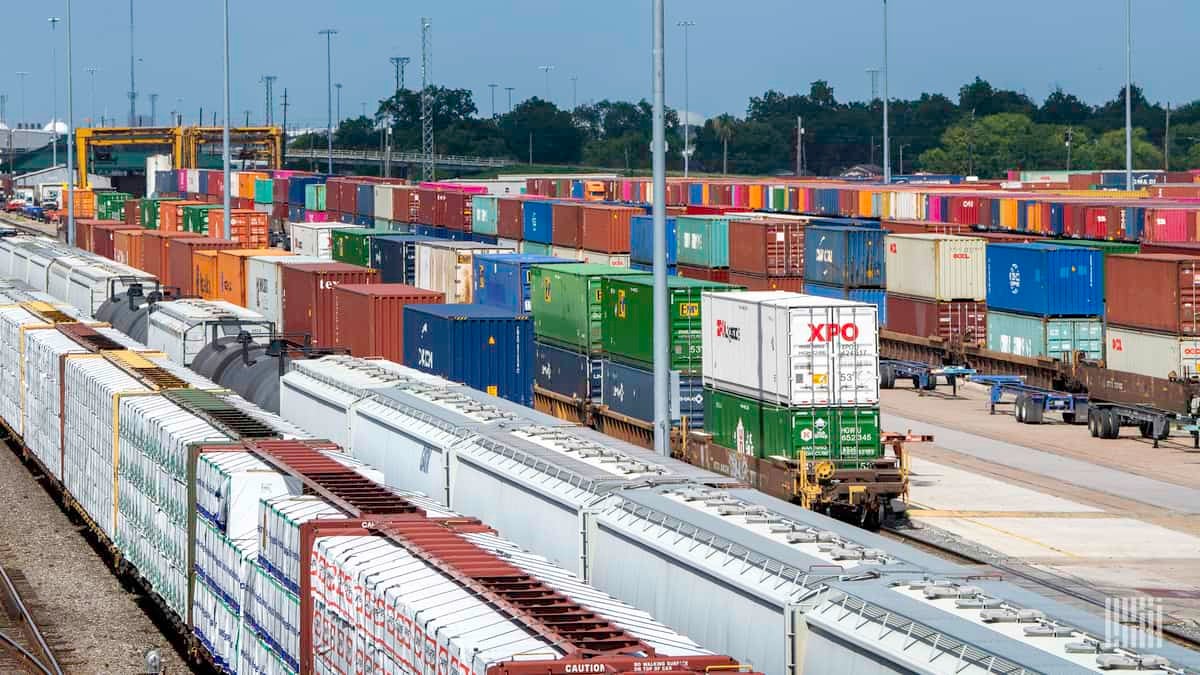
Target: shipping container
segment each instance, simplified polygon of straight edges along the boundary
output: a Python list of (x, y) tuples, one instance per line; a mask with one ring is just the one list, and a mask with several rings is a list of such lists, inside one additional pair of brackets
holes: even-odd
[(547, 256), (510, 253), (508, 254), (478, 254), (474, 256), (474, 289), (472, 301), (477, 304), (486, 304), (508, 308), (516, 312), (531, 312), (530, 267), (535, 264), (564, 264), (574, 261)]
[(140, 229), (119, 231), (114, 233), (114, 259), (119, 263), (126, 264), (138, 269), (143, 269), (144, 265), (143, 250), (143, 237), (145, 230)]
[(739, 218), (731, 219), (729, 225), (729, 271), (760, 277), (791, 277), (804, 278), (804, 242), (806, 223), (791, 219), (769, 218)]
[(337, 261), (366, 267), (370, 267), (374, 258), (372, 242), (376, 237), (396, 234), (395, 230), (376, 228), (339, 228), (331, 231), (332, 258)]
[(362, 357), (379, 357), (395, 362), (402, 362), (404, 357), (403, 343), (404, 335), (403, 325), (404, 307), (415, 304), (444, 304), (444, 293), (425, 290), (403, 284), (341, 284), (333, 290), (334, 325), (333, 344), (349, 349), (352, 355)]
[(332, 261), (333, 252), (332, 243), (332, 234), (334, 230), (352, 227), (337, 223), (307, 223), (292, 222), (287, 224), (290, 240), (291, 249), (295, 254), (312, 256)]
[(987, 346), (989, 350), (1029, 357), (1050, 357), (1071, 363), (1076, 352), (1082, 352), (1087, 359), (1100, 360), (1104, 359), (1104, 330), (1102, 320), (1098, 317), (1057, 317), (1035, 316), (998, 311), (989, 305), (987, 313)]
[(220, 288), (217, 267), (217, 257), (219, 250), (199, 250), (193, 252), (192, 266), (193, 274), (192, 286), (193, 294), (203, 299), (214, 300), (218, 299)]
[[(653, 347), (653, 331), (646, 329), (654, 324), (653, 278), (645, 276), (626, 276), (622, 277), (606, 277), (602, 282), (602, 332), (604, 353), (614, 359), (633, 364), (652, 364), (654, 360)], [(701, 294), (707, 291), (721, 292), (737, 290), (734, 286), (679, 277), (667, 277), (668, 308), (668, 346), (669, 368), (685, 375), (701, 375), (703, 362), (701, 349), (704, 320), (701, 309)]]
[(367, 284), (377, 282), (378, 273), (372, 269), (336, 262), (324, 263), (309, 263), (283, 266), (282, 273), (281, 313), (283, 318), (283, 332), (298, 335), (311, 334), (315, 346), (332, 346), (334, 335), (333, 288), (341, 284)]
[(144, 271), (160, 279), (164, 279), (167, 275), (167, 266), (169, 262), (169, 243), (178, 238), (188, 238), (201, 236), (190, 232), (177, 232), (147, 231), (143, 236), (143, 249)]
[(498, 226), (497, 197), (493, 195), (473, 195), (472, 200), (472, 232), (482, 234), (498, 235)]
[(180, 222), (181, 230), (198, 234), (207, 235), (209, 231), (209, 220), (211, 211), (216, 210), (221, 210), (220, 207), (211, 205), (182, 206), (182, 219)]
[[(649, 215), (634, 215), (630, 220), (631, 236), (631, 261), (648, 264), (653, 262), (653, 217)], [(666, 233), (665, 238), (667, 250), (666, 255), (668, 266), (677, 264), (678, 241), (676, 219), (671, 217), (665, 219)]]
[(987, 303), (990, 310), (1001, 310), (1040, 316), (1097, 316), (1104, 313), (1104, 254), (1095, 249), (1047, 244), (995, 244), (987, 246)]
[(676, 217), (676, 226), (678, 241), (678, 264), (709, 268), (725, 268), (729, 266), (729, 218), (725, 216), (695, 216), (690, 215)]
[(1105, 364), (1109, 369), (1161, 379), (1192, 378), (1200, 374), (1200, 338), (1132, 329), (1109, 324), (1105, 333), (1106, 359)]
[(588, 204), (580, 207), (580, 248), (593, 252), (605, 254), (629, 254), (631, 241), (631, 218), (645, 210), (622, 206)]
[(803, 293), (821, 297), (843, 299), (861, 303), (874, 305), (877, 309), (878, 322), (880, 326), (886, 326), (886, 291), (882, 289), (867, 288), (863, 289), (853, 288), (849, 289), (838, 286), (833, 286), (821, 284), (809, 283), (804, 286)]
[[(115, 260), (115, 234), (119, 231), (142, 229), (138, 226), (125, 224), (121, 222), (93, 221), (91, 236), (91, 251), (103, 257)], [(77, 227), (82, 220), (76, 220)]]
[(1119, 255), (1107, 256), (1105, 264), (1106, 323), (1118, 326), (1165, 332), (1183, 336), (1200, 335), (1200, 258), (1168, 254), (1142, 254), (1133, 256)]
[(196, 236), (174, 238), (167, 241), (167, 266), (160, 280), (167, 286), (178, 288), (181, 295), (185, 296), (198, 295), (193, 286), (195, 275), (193, 257), (195, 252), (203, 250), (219, 250), (239, 248), (239, 243), (230, 240)]
[(876, 308), (872, 305), (844, 300), (782, 292), (751, 292), (743, 293), (704, 293), (702, 301), (703, 325), (703, 375), (708, 386), (787, 406), (817, 405), (850, 406), (877, 405), (879, 400), (878, 379), (879, 340)]
[(636, 275), (644, 278), (650, 275), (628, 269), (583, 263), (569, 263), (542, 267), (537, 265), (530, 268), (531, 302), (535, 333), (539, 339), (585, 353), (599, 353), (603, 347), (603, 278), (610, 276)]
[[(520, 241), (520, 252), (524, 254), (553, 256), (553, 253), (553, 248), (551, 245), (527, 240)], [(562, 257), (560, 256), (554, 256), (555, 257)]]
[(214, 209), (209, 212), (207, 234), (212, 237), (230, 239), (237, 242), (247, 248), (265, 247), (270, 245), (269, 231), (270, 227), (268, 214), (252, 210), (238, 209), (230, 211), (230, 222), (227, 227), (224, 222), (224, 214), (222, 209)]
[[(1047, 242), (1059, 246), (1069, 246), (1089, 248), (1101, 251), (1105, 255), (1128, 255), (1142, 253), (1142, 245), (1132, 242), (1105, 241), (1063, 238), (1065, 239), (1054, 239)], [(1146, 251), (1150, 252), (1168, 252), (1166, 251)]]
[(440, 242), (419, 242), (416, 248), (416, 269), (417, 277), (415, 286), (444, 293), (449, 303), (471, 303), (475, 284), (474, 277), (474, 255), (478, 253), (515, 253), (498, 246), (474, 242), (458, 241), (442, 241)]
[(533, 406), (534, 345), (532, 323), (529, 315), (486, 305), (451, 304), (447, 305), (408, 305), (404, 311), (404, 365), (462, 383), (473, 388), (527, 406)]
[(984, 239), (945, 234), (887, 234), (885, 241), (886, 285), (888, 292), (937, 300), (983, 300), (987, 298), (986, 245)]
[[(716, 278), (725, 280), (734, 285), (739, 286), (751, 291), (789, 291), (799, 293), (804, 292), (806, 284), (802, 277), (769, 277), (747, 274), (739, 272), (730, 271)], [(693, 279), (696, 275), (689, 274)]]
[(804, 276), (806, 281), (850, 288), (886, 288), (884, 241), (886, 234), (883, 230), (859, 227), (808, 226), (805, 235), (805, 263)]
[(740, 454), (758, 457), (766, 456), (762, 438), (762, 403), (758, 400), (732, 394), (712, 388), (707, 388), (704, 394), (705, 412), (705, 431), (713, 436), (713, 443), (735, 451)]
[[(523, 203), (523, 225), (521, 239), (531, 242), (548, 245), (552, 244), (553, 202), (528, 200)], [(502, 236), (510, 236), (511, 232), (497, 232)]]
[(500, 237), (518, 241), (524, 238), (524, 205), (527, 200), (515, 198), (496, 198), (496, 234)]
[(603, 385), (602, 359), (600, 357), (567, 349), (537, 340), (535, 347), (535, 384), (539, 387), (563, 396), (583, 401), (600, 401)]
[(218, 286), (217, 295), (218, 299), (241, 306), (247, 306), (247, 295), (251, 290), (247, 267), (247, 260), (252, 257), (271, 256), (288, 257), (290, 253), (281, 249), (260, 248), (256, 249), (217, 249), (217, 278)]
[(159, 229), (160, 211), (163, 205), (175, 201), (179, 201), (179, 198), (166, 198), (144, 199), (139, 202), (139, 207), (141, 211), (141, 223), (144, 228), (149, 229)]
[(954, 344), (986, 344), (986, 303), (979, 301), (939, 301), (887, 293), (887, 329), (914, 336), (940, 338)]
[(728, 268), (715, 268), (699, 267), (691, 265), (680, 264), (676, 266), (678, 276), (705, 281), (711, 281), (721, 283), (729, 283), (731, 274)]
[(583, 204), (572, 202), (554, 202), (551, 207), (551, 243), (555, 246), (576, 249), (581, 248), (581, 232), (583, 209)]
[(285, 264), (320, 263), (324, 260), (311, 256), (288, 255), (286, 256), (272, 255), (250, 257), (246, 261), (247, 278), (246, 291), (246, 307), (258, 313), (275, 325), (278, 332), (283, 332), (282, 300), (282, 269)]
[(373, 259), (370, 267), (379, 270), (381, 283), (400, 283), (415, 285), (417, 280), (416, 265), (417, 243), (439, 241), (435, 238), (414, 234), (399, 235), (393, 234), (374, 238), (372, 252)]
[(875, 407), (784, 407), (762, 403), (762, 457), (782, 456), (791, 459), (803, 452), (808, 460), (826, 459), (845, 462), (876, 459), (882, 456), (879, 409)]
[[(649, 423), (654, 422), (654, 374), (652, 368), (602, 359), (602, 392), (600, 403), (611, 411), (623, 416)], [(704, 430), (704, 391), (701, 376), (685, 376), (674, 370), (670, 377), (668, 389), (668, 414), (673, 427), (686, 430)]]

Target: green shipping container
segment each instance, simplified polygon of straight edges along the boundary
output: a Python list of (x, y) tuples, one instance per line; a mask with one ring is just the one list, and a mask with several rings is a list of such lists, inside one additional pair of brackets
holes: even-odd
[(274, 200), (274, 181), (271, 179), (256, 179), (254, 186), (254, 202), (257, 204), (271, 204)]
[(787, 203), (787, 187), (774, 186), (770, 188), (771, 198), (770, 203), (772, 209), (776, 211), (786, 211), (788, 206)]
[(1100, 250), (1105, 256), (1113, 255), (1139, 254), (1141, 250), (1140, 244), (1136, 243), (1111, 241), (1100, 241), (1076, 239), (1055, 239), (1045, 241), (1053, 245), (1076, 246), (1089, 248)]
[(141, 213), (141, 219), (142, 227), (146, 229), (159, 229), (159, 206), (161, 202), (178, 201), (178, 198), (148, 198), (141, 200), (139, 206)]
[(704, 417), (705, 431), (713, 435), (713, 443), (749, 455), (760, 456), (760, 448), (762, 441), (762, 414), (760, 402), (747, 398), (730, 394), (712, 389), (704, 389)]
[(603, 346), (602, 317), (603, 279), (608, 276), (631, 276), (650, 277), (647, 273), (628, 269), (588, 263), (566, 263), (531, 267), (529, 272), (530, 284), (531, 310), (534, 320), (534, 330), (538, 338), (583, 353), (599, 353)]
[(878, 408), (795, 407), (789, 408), (762, 403), (763, 433), (760, 457), (779, 455), (796, 458), (802, 450), (808, 459), (855, 460), (870, 460), (882, 456), (880, 436), (880, 417)]
[(208, 234), (209, 218), (209, 212), (215, 208), (222, 208), (211, 205), (193, 205), (182, 207), (183, 230), (206, 235)]
[(551, 245), (526, 240), (520, 242), (520, 252), (526, 254), (551, 256), (552, 254)]
[(676, 229), (678, 245), (677, 259), (679, 264), (710, 268), (723, 268), (729, 266), (729, 247), (728, 236), (729, 218), (721, 216), (676, 216)]
[(309, 184), (305, 186), (305, 211), (326, 211), (326, 186), (323, 184)]
[[(653, 331), (649, 329), (654, 323), (653, 278), (648, 275), (641, 277), (607, 277), (602, 281), (603, 299), (603, 317), (602, 322), (603, 350), (614, 359), (645, 366), (653, 363)], [(667, 279), (669, 301), (668, 320), (670, 369), (679, 371), (685, 375), (696, 375), (702, 372), (702, 342), (701, 292), (706, 291), (723, 291), (738, 290), (737, 286), (670, 275)]]
[(987, 316), (987, 345), (989, 350), (1029, 357), (1050, 357), (1070, 362), (1073, 353), (1083, 351), (1088, 359), (1103, 359), (1105, 346), (1103, 326), (1100, 317), (1047, 318), (988, 310)]
[(344, 228), (334, 229), (331, 234), (331, 240), (332, 256), (334, 260), (370, 268), (372, 259), (372, 243), (374, 237), (379, 236), (397, 234), (393, 229), (377, 228)]
[(95, 196), (96, 218), (102, 220), (124, 220), (125, 204), (127, 200), (132, 199), (132, 195), (124, 192), (96, 192)]
[(482, 234), (497, 235), (497, 197), (492, 195), (477, 195), (472, 197), (472, 222), (473, 232)]

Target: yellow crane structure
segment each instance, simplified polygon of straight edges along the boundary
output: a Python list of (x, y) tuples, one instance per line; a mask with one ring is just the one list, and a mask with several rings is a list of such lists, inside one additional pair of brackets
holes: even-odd
[[(163, 154), (171, 154), (173, 168), (197, 168), (204, 146), (223, 143), (223, 129), (219, 127), (105, 127), (101, 128), (79, 128), (75, 130), (76, 153), (78, 169), (78, 185), (84, 189), (90, 188), (88, 177), (90, 151), (94, 149), (119, 147), (146, 146), (162, 148)], [(263, 127), (236, 127), (230, 129), (230, 145), (237, 150), (234, 159), (262, 162), (272, 169), (281, 168), (283, 159), (283, 131), (281, 127), (267, 126)]]

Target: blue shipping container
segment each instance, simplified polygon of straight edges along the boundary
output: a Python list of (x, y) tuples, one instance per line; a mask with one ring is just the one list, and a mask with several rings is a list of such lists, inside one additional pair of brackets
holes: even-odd
[[(653, 262), (653, 217), (648, 215), (640, 215), (631, 217), (631, 261), (649, 263)], [(676, 231), (676, 220), (673, 216), (665, 219), (666, 226), (667, 256), (667, 263), (674, 266), (677, 262), (678, 241)]]
[(552, 264), (577, 262), (572, 260), (541, 255), (515, 253), (517, 254), (490, 254), (473, 256), (475, 265), (473, 302), (477, 304), (487, 304), (506, 308), (516, 312), (531, 312), (529, 276), (529, 266), (536, 264)]
[(472, 232), (469, 237), (470, 241), (495, 245), (499, 242), (497, 236), (476, 232)]
[(881, 227), (880, 220), (844, 217), (818, 217), (810, 219), (809, 224), (813, 226), (849, 226), (871, 228), (877, 229)]
[(703, 185), (699, 183), (687, 183), (688, 195), (687, 203), (693, 205), (703, 205)]
[(303, 204), (299, 205), (289, 205), (288, 215), (289, 221), (295, 223), (304, 222), (306, 212)]
[[(623, 415), (647, 422), (654, 421), (653, 371), (618, 363), (604, 358), (602, 365), (602, 389), (601, 403), (613, 411)], [(678, 381), (678, 391), (671, 391), (669, 395), (672, 401), (678, 401), (678, 405), (671, 408), (672, 422), (679, 422), (682, 416), (687, 416), (688, 428), (702, 429), (704, 420), (703, 378), (696, 376), (691, 377), (679, 376)]]
[(416, 263), (416, 243), (424, 241), (436, 241), (435, 238), (417, 235), (400, 234), (374, 237), (372, 241), (372, 254), (371, 267), (379, 271), (380, 283), (402, 283), (414, 285), (416, 277), (415, 269)]
[(360, 226), (369, 228), (374, 227), (374, 218), (369, 215), (360, 215), (355, 216), (353, 219), (353, 223)]
[(305, 204), (305, 200), (306, 186), (312, 184), (323, 184), (327, 181), (325, 176), (293, 176), (288, 179), (288, 203), (294, 205), (301, 205)]
[(355, 224), (355, 215), (350, 213), (339, 213), (339, 221), (346, 224)]
[(571, 182), (571, 197), (575, 199), (583, 199), (585, 195), (584, 193), (585, 187), (584, 181), (577, 179), (573, 179)]
[(987, 249), (987, 308), (1038, 316), (1091, 316), (1103, 314), (1104, 308), (1103, 253), (1099, 250), (1082, 247), (1035, 243), (1022, 244), (988, 244)]
[(561, 395), (582, 400), (600, 400), (602, 387), (602, 370), (601, 359), (537, 341), (535, 349), (536, 368), (535, 383), (542, 388)]
[(523, 239), (532, 242), (547, 244), (551, 243), (553, 203), (548, 201), (525, 201), (523, 211)]
[(853, 227), (809, 226), (805, 233), (805, 264), (804, 275), (806, 282), (822, 283), (847, 288), (885, 288), (884, 245), (885, 230), (878, 229)]
[(404, 365), (468, 385), (473, 388), (527, 406), (533, 405), (534, 346), (531, 315), (485, 305), (463, 304), (441, 305), (406, 305), (404, 312)]
[(356, 214), (359, 216), (365, 216), (374, 219), (374, 184), (369, 183), (367, 184), (360, 184), (356, 186), (357, 195), (356, 200)]
[(805, 294), (828, 298), (843, 299), (875, 305), (877, 309), (878, 324), (882, 326), (886, 324), (886, 310), (887, 306), (885, 290), (876, 288), (846, 288), (831, 285), (814, 283), (807, 283), (803, 286)]
[(206, 195), (209, 194), (210, 174), (211, 172), (207, 170), (198, 170), (198, 193)]

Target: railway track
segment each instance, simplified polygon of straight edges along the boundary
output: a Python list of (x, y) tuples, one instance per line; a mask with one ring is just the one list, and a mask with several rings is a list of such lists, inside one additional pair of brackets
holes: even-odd
[(40, 622), (45, 619), (37, 616), (41, 607), (25, 578), (18, 570), (10, 570), (0, 567), (0, 673), (36, 673), (44, 675), (62, 675), (64, 671), (57, 655), (69, 651), (66, 643), (47, 626)]

